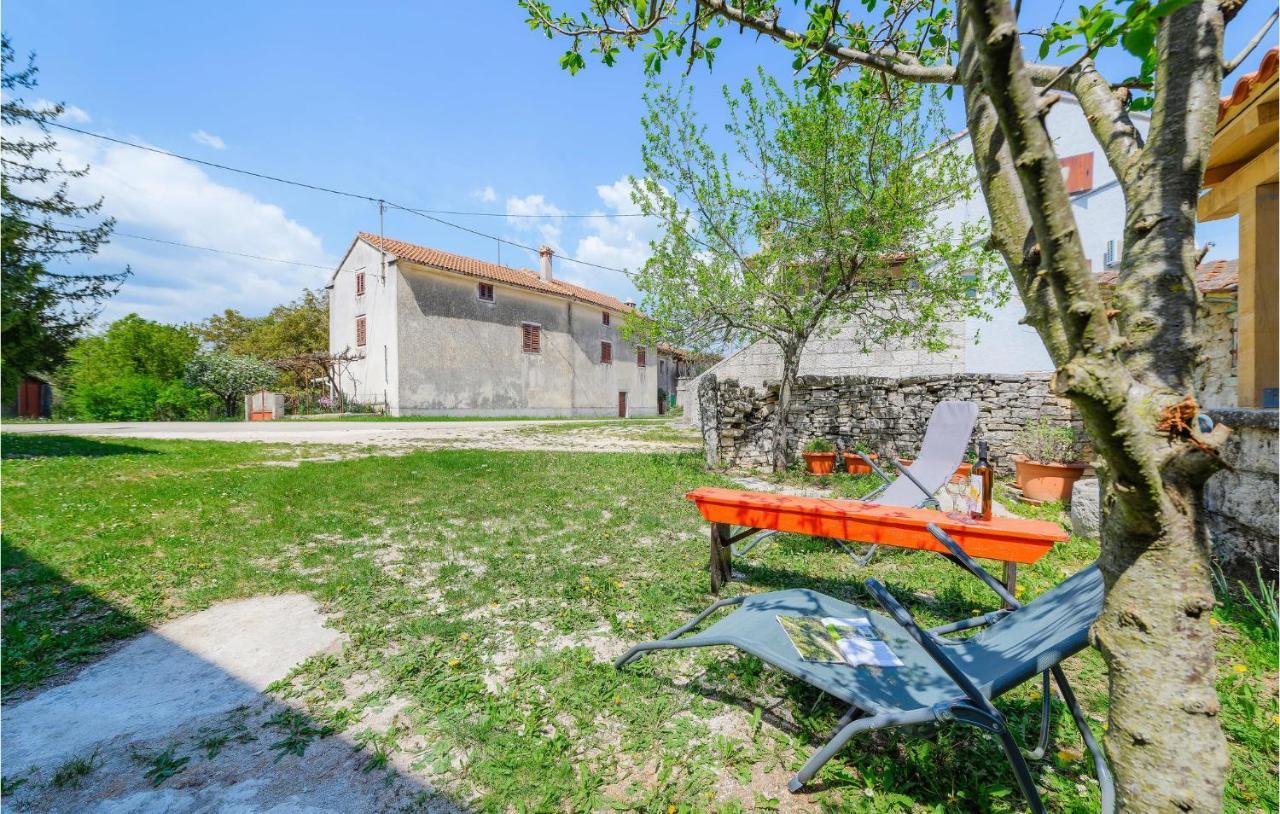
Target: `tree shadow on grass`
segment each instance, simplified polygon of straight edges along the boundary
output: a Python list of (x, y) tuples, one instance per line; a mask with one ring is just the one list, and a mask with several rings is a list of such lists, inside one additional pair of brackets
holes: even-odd
[[(359, 719), (342, 724), (317, 719), (265, 693), (267, 681), (301, 659), (312, 644), (291, 648), (289, 638), (303, 635), (313, 644), (324, 630), (321, 616), (304, 615), (273, 602), (306, 603), (305, 598), (257, 597), (268, 605), (236, 603), (150, 631), (126, 610), (112, 605), (8, 541), (3, 544), (4, 592), (4, 681), (36, 692), (10, 693), (3, 709), (4, 809), (43, 812), (87, 810), (114, 800), (130, 810), (216, 810), (233, 798), (247, 810), (290, 809), (350, 811), (387, 810), (464, 814), (469, 808), (408, 771), (412, 753), (394, 751), (394, 727), (380, 740), (355, 737)], [(264, 653), (283, 649), (290, 654), (264, 667)], [(109, 649), (109, 653), (76, 671), (69, 668)], [(282, 629), (276, 612), (288, 613), (294, 621)]]
[(59, 435), (41, 435), (25, 433), (5, 433), (0, 438), (0, 457), (7, 459), (26, 459), (60, 457), (101, 457), (115, 455), (144, 455), (159, 454), (155, 451), (125, 443), (97, 440), (90, 438)]

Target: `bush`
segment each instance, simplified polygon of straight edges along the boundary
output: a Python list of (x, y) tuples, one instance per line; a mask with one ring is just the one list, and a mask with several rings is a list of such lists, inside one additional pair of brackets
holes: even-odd
[(804, 446), (803, 451), (811, 453), (821, 453), (834, 452), (834, 446), (827, 440), (820, 438), (815, 438), (807, 442)]
[(163, 387), (157, 395), (153, 410), (153, 418), (157, 420), (170, 421), (193, 420), (207, 420), (221, 408), (221, 401), (216, 395), (189, 387), (178, 381), (172, 381)]
[(1043, 418), (1029, 424), (1013, 436), (1012, 446), (1031, 460), (1042, 463), (1072, 463), (1080, 460), (1083, 452), (1081, 440), (1073, 428), (1053, 424)]
[(78, 418), (97, 421), (137, 421), (150, 420), (153, 415), (157, 397), (164, 386), (163, 382), (151, 376), (139, 375), (124, 375), (116, 378), (83, 384), (76, 388), (70, 400), (71, 412)]

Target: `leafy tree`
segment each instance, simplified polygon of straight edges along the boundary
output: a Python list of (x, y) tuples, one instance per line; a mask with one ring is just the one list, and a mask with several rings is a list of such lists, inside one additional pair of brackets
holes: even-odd
[[(287, 304), (277, 306), (262, 317), (248, 317), (230, 308), (193, 326), (192, 330), (215, 350), (253, 356), (263, 360), (282, 359), (326, 351), (328, 347), (328, 292), (308, 290), (297, 299)], [(308, 383), (302, 374), (279, 373), (281, 387), (304, 390)]]
[[(1093, 636), (1109, 667), (1110, 701), (1106, 743), (1123, 811), (1220, 811), (1228, 762), (1216, 696), (1210, 552), (1200, 515), (1204, 482), (1223, 466), (1219, 454), (1230, 429), (1201, 422), (1191, 391), (1198, 352), (1195, 223), (1197, 199), (1216, 122), (1221, 81), (1263, 39), (1276, 16), (1230, 61), (1223, 54), (1223, 30), (1243, 4), (1218, 0), (1107, 0), (1079, 8), (1079, 17), (1040, 32), (1038, 58), (1072, 56), (1056, 65), (1034, 62), (1025, 53), (1019, 16), (1024, 4), (1001, 0), (891, 0), (842, 5), (838, 0), (798, 1), (798, 28), (783, 23), (784, 8), (771, 0), (678, 0), (641, 4), (617, 0), (593, 0), (582, 14), (556, 13), (542, 0), (522, 0), (531, 29), (572, 40), (560, 64), (573, 73), (585, 67), (584, 46), (611, 66), (624, 49), (645, 48), (645, 66), (652, 75), (670, 59), (711, 62), (722, 40), (710, 31), (728, 26), (790, 49), (815, 84), (850, 68), (962, 89), (974, 156), (992, 224), (991, 244), (1004, 257), (1034, 326), (1056, 365), (1055, 388), (1077, 405), (1092, 441), (1103, 486), (1102, 569), (1106, 601)], [(1113, 312), (1089, 270), (1064, 180), (1042, 116), (1061, 89), (1073, 93), (1126, 198), (1123, 249)], [(1105, 49), (1128, 52), (1134, 63), (1130, 75), (1107, 78), (1094, 60)], [(1145, 140), (1128, 115), (1135, 107), (1152, 109)]]
[[(64, 408), (76, 417), (99, 420), (148, 420), (156, 417), (157, 399), (174, 383), (181, 384), (182, 375), (197, 349), (198, 340), (184, 329), (148, 320), (131, 313), (107, 327), (103, 333), (82, 338), (67, 353), (68, 361), (57, 377), (65, 396)], [(193, 394), (179, 394), (169, 389), (166, 397), (171, 403), (180, 397), (194, 399)]]
[(710, 343), (767, 340), (777, 345), (782, 361), (778, 406), (773, 415), (773, 468), (781, 472), (788, 464), (787, 414), (803, 351), (810, 338), (840, 329), (869, 347), (895, 337), (913, 337), (922, 345), (941, 351), (948, 339), (945, 321), (965, 315), (981, 315), (988, 300), (985, 252), (977, 248), (987, 234), (980, 224), (956, 230), (937, 224), (937, 212), (969, 196), (967, 160), (952, 150), (930, 150), (932, 121), (921, 113), (922, 88), (898, 82), (862, 81), (831, 90), (796, 87), (794, 97), (762, 72), (757, 86), (747, 81), (738, 95), (725, 90), (735, 155), (718, 154), (685, 95), (652, 86), (644, 126), (644, 180), (633, 182), (633, 199), (644, 213), (661, 219), (662, 231), (636, 284), (644, 299), (645, 319), (632, 319), (628, 329), (682, 346), (707, 347)]
[(216, 351), (196, 356), (188, 363), (184, 375), (184, 381), (188, 386), (208, 390), (221, 398), (227, 415), (231, 416), (237, 413), (239, 400), (248, 393), (272, 386), (278, 377), (278, 369), (251, 356)]
[(3, 93), (0, 116), (4, 131), (0, 141), (0, 319), (2, 326), (2, 374), (6, 393), (12, 391), (23, 372), (51, 371), (61, 363), (74, 338), (97, 316), (101, 302), (114, 294), (130, 272), (109, 274), (76, 274), (52, 270), (51, 264), (96, 253), (113, 228), (114, 221), (108, 218), (93, 225), (80, 225), (78, 221), (93, 220), (101, 209), (102, 201), (82, 205), (71, 198), (67, 181), (87, 175), (88, 167), (68, 169), (57, 158), (57, 143), (49, 136), (47, 124), (63, 113), (62, 104), (34, 108), (20, 97), (21, 90), (36, 88), (37, 69), (32, 58), (20, 69), (7, 35), (0, 45), (0, 83)]

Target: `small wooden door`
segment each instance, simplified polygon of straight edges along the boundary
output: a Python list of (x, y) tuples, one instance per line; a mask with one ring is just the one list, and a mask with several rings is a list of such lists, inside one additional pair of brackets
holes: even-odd
[(627, 393), (623, 391), (618, 392), (618, 417), (623, 418), (627, 417)]

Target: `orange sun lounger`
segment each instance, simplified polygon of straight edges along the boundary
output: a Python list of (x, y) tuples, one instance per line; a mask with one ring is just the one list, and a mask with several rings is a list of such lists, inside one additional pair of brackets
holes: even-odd
[(882, 505), (860, 501), (802, 497), (709, 487), (689, 491), (685, 497), (695, 502), (704, 518), (711, 523), (711, 591), (716, 592), (731, 576), (732, 544), (761, 531), (769, 530), (830, 538), (836, 540), (928, 550), (947, 554), (946, 549), (925, 528), (933, 522), (949, 535), (971, 556), (1004, 561), (1007, 587), (1015, 589), (1017, 563), (1035, 563), (1055, 545), (1069, 537), (1060, 525), (1047, 521), (997, 517), (989, 521), (972, 520), (936, 510)]

